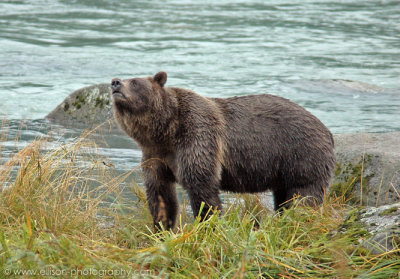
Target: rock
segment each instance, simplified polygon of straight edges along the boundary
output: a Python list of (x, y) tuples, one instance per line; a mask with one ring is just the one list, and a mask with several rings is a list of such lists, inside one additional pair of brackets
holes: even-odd
[(383, 92), (384, 90), (383, 88), (371, 84), (355, 81), (349, 80), (345, 80), (335, 79), (333, 80), (320, 80), (327, 86), (329, 86), (335, 89), (339, 90), (343, 88), (346, 88), (353, 91), (373, 93)]
[(368, 240), (363, 242), (363, 245), (375, 254), (383, 253), (400, 247), (400, 203), (396, 203), (394, 204), (386, 205), (378, 207), (368, 207), (363, 210), (360, 217), (360, 221), (364, 224), (366, 228), (371, 235)]
[(113, 118), (112, 103), (111, 104), (110, 93), (111, 89), (109, 84), (97, 84), (91, 86), (85, 87), (76, 91), (71, 94), (50, 113), (45, 117), (53, 122), (60, 124), (67, 127), (88, 128), (93, 128), (102, 124), (102, 128), (107, 129), (111, 129), (115, 132), (120, 132)]
[(393, 93), (398, 94), (400, 93), (400, 89), (398, 88), (393, 89), (385, 88), (370, 84), (362, 82), (350, 80), (336, 79), (316, 79), (312, 80), (296, 80), (286, 81), (286, 83), (292, 86), (301, 92), (322, 92), (336, 94), (340, 92), (347, 94), (351, 94), (358, 93), (356, 94), (368, 93), (372, 93), (376, 94), (381, 93)]
[[(374, 134), (345, 134), (335, 135), (335, 151), (337, 158), (337, 167), (334, 180), (331, 187), (331, 191), (342, 191), (347, 189), (350, 196), (352, 191), (356, 194), (352, 197), (348, 197), (354, 202), (359, 202), (363, 205), (367, 205), (376, 206), (400, 202), (400, 132), (390, 132), (392, 133)], [(360, 201), (361, 195), (363, 200)], [(363, 186), (361, 188), (361, 181)]]

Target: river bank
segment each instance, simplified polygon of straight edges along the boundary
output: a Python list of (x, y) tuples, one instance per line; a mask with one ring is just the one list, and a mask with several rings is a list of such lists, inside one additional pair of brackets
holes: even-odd
[[(37, 141), (19, 152), (0, 170), (0, 240), (0, 274), (13, 277), (24, 275), (57, 276), (84, 275), (93, 278), (105, 275), (109, 278), (133, 274), (137, 277), (155, 278), (159, 277), (190, 278), (194, 276), (215, 277), (239, 277), (250, 274), (256, 277), (267, 277), (330, 278), (335, 277), (396, 278), (400, 268), (398, 258), (399, 253), (398, 224), (398, 204), (379, 208), (352, 206), (346, 203), (347, 195), (328, 196), (321, 208), (302, 207), (298, 203), (281, 214), (275, 214), (253, 198), (240, 195), (236, 199), (226, 203), (222, 216), (215, 215), (204, 222), (200, 222), (182, 209), (177, 227), (173, 231), (153, 232), (152, 223), (143, 188), (134, 184), (129, 186), (136, 200), (127, 200), (121, 195), (125, 177), (115, 175), (113, 169), (102, 163), (103, 157), (86, 151), (91, 145), (83, 137), (76, 141), (60, 147), (49, 153), (42, 152), (41, 145), (46, 142)], [(18, 179), (10, 181), (9, 171), (17, 165)], [(82, 159), (89, 163), (83, 168)], [(6, 182), (10, 182), (9, 187), (3, 188)], [(95, 182), (97, 187), (90, 187)]]

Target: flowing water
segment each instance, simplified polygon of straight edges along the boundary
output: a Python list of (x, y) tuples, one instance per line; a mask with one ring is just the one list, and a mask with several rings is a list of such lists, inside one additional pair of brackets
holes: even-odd
[[(0, 112), (5, 120), (8, 138), (3, 144), (3, 156), (41, 136), (47, 137), (50, 130), (56, 130), (61, 140), (66, 141), (79, 134), (80, 130), (70, 130), (50, 125), (42, 119), (71, 92), (84, 86), (109, 81), (114, 77), (148, 76), (164, 69), (170, 75), (167, 84), (191, 89), (206, 96), (225, 97), (266, 92), (286, 97), (304, 106), (318, 117), (335, 133), (400, 131), (400, 1), (372, 0), (359, 1), (319, 0), (225, 1), (183, 1), (39, 0), (0, 0)], [(138, 165), (141, 153), (129, 139), (111, 135), (101, 150), (123, 171)], [(352, 87), (344, 86), (336, 79), (351, 80), (372, 84), (352, 83)], [(18, 144), (13, 139), (13, 135), (19, 135)]]

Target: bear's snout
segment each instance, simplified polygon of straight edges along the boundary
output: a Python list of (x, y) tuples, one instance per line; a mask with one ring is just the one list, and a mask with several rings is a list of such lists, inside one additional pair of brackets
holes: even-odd
[(122, 84), (120, 79), (116, 78), (112, 79), (111, 83), (111, 87), (113, 91), (117, 91), (121, 88)]

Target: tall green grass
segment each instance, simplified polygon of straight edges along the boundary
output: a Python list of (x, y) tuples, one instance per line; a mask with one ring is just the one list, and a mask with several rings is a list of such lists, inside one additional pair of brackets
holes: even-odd
[[(400, 278), (400, 248), (374, 256), (360, 244), (369, 236), (358, 220), (359, 210), (345, 204), (342, 197), (336, 198), (328, 197), (322, 207), (316, 209), (300, 205), (301, 201), (297, 200), (292, 207), (279, 215), (269, 211), (256, 199), (249, 195), (243, 195), (244, 203), (236, 202), (226, 206), (223, 215), (216, 214), (204, 222), (190, 218), (183, 209), (176, 230), (154, 233), (143, 189), (131, 181), (128, 185), (124, 182), (130, 174), (118, 176), (96, 151), (96, 146), (82, 136), (69, 145), (63, 145), (52, 151), (45, 151), (46, 141), (37, 141), (15, 154), (0, 169), (0, 278), (30, 278), (36, 273), (35, 278), (159, 278), (370, 278)], [(122, 194), (123, 187), (129, 187), (138, 199), (128, 201)], [(17, 175), (11, 178), (11, 170), (17, 170)]]

